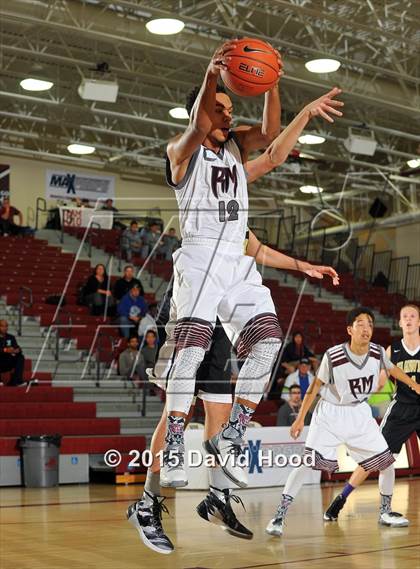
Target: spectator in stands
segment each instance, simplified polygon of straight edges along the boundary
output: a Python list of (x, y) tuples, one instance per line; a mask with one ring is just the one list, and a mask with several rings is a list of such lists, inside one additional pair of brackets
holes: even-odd
[[(291, 385), (289, 393), (289, 399), (282, 404), (279, 409), (277, 417), (277, 426), (291, 426), (296, 419), (302, 404), (301, 389), (299, 385), (295, 384), (296, 385)], [(308, 413), (305, 419), (304, 425), (309, 425), (311, 418), (311, 413)]]
[(165, 234), (163, 238), (163, 244), (161, 248), (161, 252), (166, 260), (172, 260), (172, 255), (175, 250), (179, 248), (180, 244), (180, 241), (176, 234), (175, 228), (170, 228), (168, 234)]
[(286, 346), (281, 362), (281, 365), (285, 368), (288, 373), (292, 373), (297, 367), (299, 361), (303, 358), (309, 359), (315, 371), (318, 366), (318, 360), (304, 343), (303, 335), (299, 330), (293, 333), (292, 341)]
[(154, 250), (153, 257), (154, 257), (158, 254), (162, 253), (162, 249), (163, 243), (159, 224), (155, 222), (150, 222), (149, 227), (145, 227), (141, 230), (140, 234), (143, 244), (141, 254), (142, 258), (147, 258)]
[(139, 232), (137, 220), (132, 220), (129, 227), (123, 232), (121, 244), (122, 250), (126, 257), (129, 262), (131, 262), (133, 255), (140, 255), (142, 251), (142, 246), (143, 242)]
[(102, 264), (98, 264), (94, 269), (93, 274), (88, 279), (83, 290), (83, 295), (84, 303), (91, 308), (91, 314), (96, 315), (107, 314), (112, 313), (115, 305), (114, 299), (110, 290), (110, 280), (106, 272), (106, 267)]
[(118, 229), (125, 230), (126, 226), (118, 220), (118, 215), (119, 211), (113, 204), (113, 200), (109, 198), (105, 201), (103, 206), (102, 209), (104, 211), (108, 211), (113, 213), (113, 227), (114, 229)]
[(144, 340), (144, 344), (141, 349), (141, 352), (144, 364), (145, 369), (149, 368), (153, 368), (155, 364), (157, 353), (157, 333), (154, 329), (150, 329), (146, 332)]
[(140, 381), (143, 380), (143, 381), (147, 380), (145, 369), (145, 366), (142, 354), (138, 352), (139, 344), (137, 337), (135, 335), (129, 339), (127, 348), (120, 354), (118, 363), (119, 367), (119, 373), (124, 377), (132, 380), (135, 385), (140, 386)]
[(140, 320), (137, 333), (140, 341), (144, 339), (148, 331), (153, 331), (157, 334), (158, 328), (155, 320), (149, 310)]
[(119, 317), (120, 331), (123, 337), (129, 338), (133, 335), (137, 335), (136, 333), (141, 319), (147, 312), (147, 304), (143, 297), (140, 294), (140, 289), (138, 285), (134, 285), (128, 293), (126, 293), (120, 301), (117, 309)]
[[(9, 386), (16, 386), (24, 384), (23, 377), (25, 361), (22, 351), (17, 342), (15, 336), (8, 333), (8, 322), (3, 319), (0, 322), (0, 373), (7, 372), (12, 372), (11, 380), (6, 384)], [(0, 385), (4, 385), (2, 381)]]
[(289, 392), (292, 386), (296, 384), (300, 386), (301, 390), (301, 397), (304, 397), (309, 386), (313, 380), (314, 376), (310, 370), (310, 362), (308, 358), (301, 358), (298, 365), (297, 369), (293, 372), (287, 376), (284, 385), (284, 389)]
[[(0, 234), (5, 236), (10, 235), (34, 235), (35, 230), (29, 227), (23, 225), (23, 218), (22, 213), (18, 209), (11, 205), (8, 197), (4, 197), (0, 210)], [(15, 223), (14, 218), (18, 217), (19, 221), (19, 225)]]
[(134, 269), (133, 265), (126, 265), (124, 268), (123, 276), (115, 282), (113, 291), (113, 295), (117, 302), (120, 301), (123, 296), (135, 285), (139, 286), (141, 296), (144, 296), (144, 289), (139, 279), (134, 276)]

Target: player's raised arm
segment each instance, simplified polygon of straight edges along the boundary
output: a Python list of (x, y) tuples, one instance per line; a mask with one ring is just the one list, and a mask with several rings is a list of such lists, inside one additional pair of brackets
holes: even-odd
[(271, 248), (261, 243), (253, 232), (249, 229), (249, 237), (246, 254), (255, 258), (256, 262), (264, 266), (281, 269), (290, 270), (294, 270), (302, 272), (308, 276), (322, 279), (324, 274), (330, 276), (333, 280), (334, 285), (339, 285), (339, 278), (337, 273), (332, 267), (312, 265), (307, 262), (295, 259)]
[(207, 69), (202, 86), (198, 95), (191, 113), (189, 125), (183, 133), (169, 142), (167, 149), (167, 153), (170, 161), (173, 177), (175, 167), (189, 160), (194, 152), (204, 140), (212, 128), (212, 116), (215, 112), (216, 96), (216, 88), (220, 70), (227, 68), (226, 63), (229, 52), (235, 47), (235, 41), (224, 43), (221, 47), (217, 49), (212, 58)]
[[(262, 123), (250, 127), (242, 125), (233, 129), (243, 152), (243, 158), (245, 162), (249, 152), (267, 147), (280, 133), (281, 127), (281, 104), (278, 83), (265, 93), (265, 98)], [(278, 58), (279, 72), (279, 80), (283, 72), (283, 63), (279, 52), (275, 50)]]
[(335, 120), (329, 115), (334, 115), (340, 117), (343, 113), (337, 109), (345, 104), (341, 101), (335, 100), (335, 97), (341, 93), (341, 89), (335, 88), (326, 94), (305, 106), (295, 118), (272, 143), (266, 151), (257, 158), (249, 161), (244, 165), (248, 175), (248, 182), (252, 182), (275, 168), (285, 162), (288, 156), (294, 147), (299, 137), (311, 118), (319, 116), (331, 123)]

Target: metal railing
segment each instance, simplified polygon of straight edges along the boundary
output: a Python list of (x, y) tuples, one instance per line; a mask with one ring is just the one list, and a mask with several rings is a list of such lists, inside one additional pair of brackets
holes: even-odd
[(47, 208), (47, 203), (45, 199), (41, 197), (38, 197), (36, 201), (36, 208), (35, 225), (35, 229), (38, 230), (39, 228), (39, 212), (44, 213), (48, 211)]
[[(20, 336), (22, 335), (22, 325), (23, 309), (32, 307), (33, 303), (33, 293), (31, 287), (21, 286), (19, 289), (18, 313), (18, 318), (17, 335)], [(25, 302), (25, 291), (29, 296), (29, 302)]]
[[(50, 326), (55, 330), (54, 353), (54, 357), (55, 361), (59, 361), (60, 347), (60, 338), (61, 340), (60, 330), (65, 323), (66, 327), (72, 329), (73, 325), (72, 317), (69, 311), (65, 310), (58, 314), (54, 323)], [(62, 316), (67, 316), (68, 318), (67, 323), (63, 322)]]

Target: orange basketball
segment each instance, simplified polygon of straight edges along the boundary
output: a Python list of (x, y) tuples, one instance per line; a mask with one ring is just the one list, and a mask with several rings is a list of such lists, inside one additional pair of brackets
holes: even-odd
[(261, 40), (248, 38), (244, 38), (237, 41), (237, 46), (229, 55), (228, 70), (221, 70), (221, 76), (223, 81), (228, 88), (234, 93), (241, 96), (253, 96), (261, 94), (265, 92), (274, 86), (278, 79), (279, 66), (276, 53), (272, 47)]

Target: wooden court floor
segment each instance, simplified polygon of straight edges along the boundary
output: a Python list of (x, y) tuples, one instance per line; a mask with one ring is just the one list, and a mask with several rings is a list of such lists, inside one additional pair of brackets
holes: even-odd
[(164, 516), (165, 527), (178, 548), (172, 555), (159, 555), (144, 547), (134, 529), (125, 519), (125, 506), (135, 499), (141, 490), (140, 486), (119, 487), (104, 485), (64, 486), (46, 490), (11, 488), (0, 489), (0, 569), (136, 569), (140, 568), (161, 569), (251, 569), (283, 567), (294, 569), (380, 569), (420, 569), (420, 479), (398, 480), (394, 497), (394, 509), (407, 515), (412, 522), (408, 528), (395, 529), (379, 527), (377, 523), (378, 492), (376, 482), (369, 482), (352, 494), (338, 523), (326, 524), (322, 521), (323, 509), (342, 486), (317, 487), (305, 486), (290, 510), (285, 535), (280, 539), (265, 535), (264, 529), (276, 506), (281, 489), (277, 488), (239, 491), (248, 511), (240, 513), (240, 519), (255, 532), (251, 542), (226, 535), (221, 529), (201, 520), (194, 511), (203, 494), (198, 492), (179, 491), (166, 499), (172, 517)]

